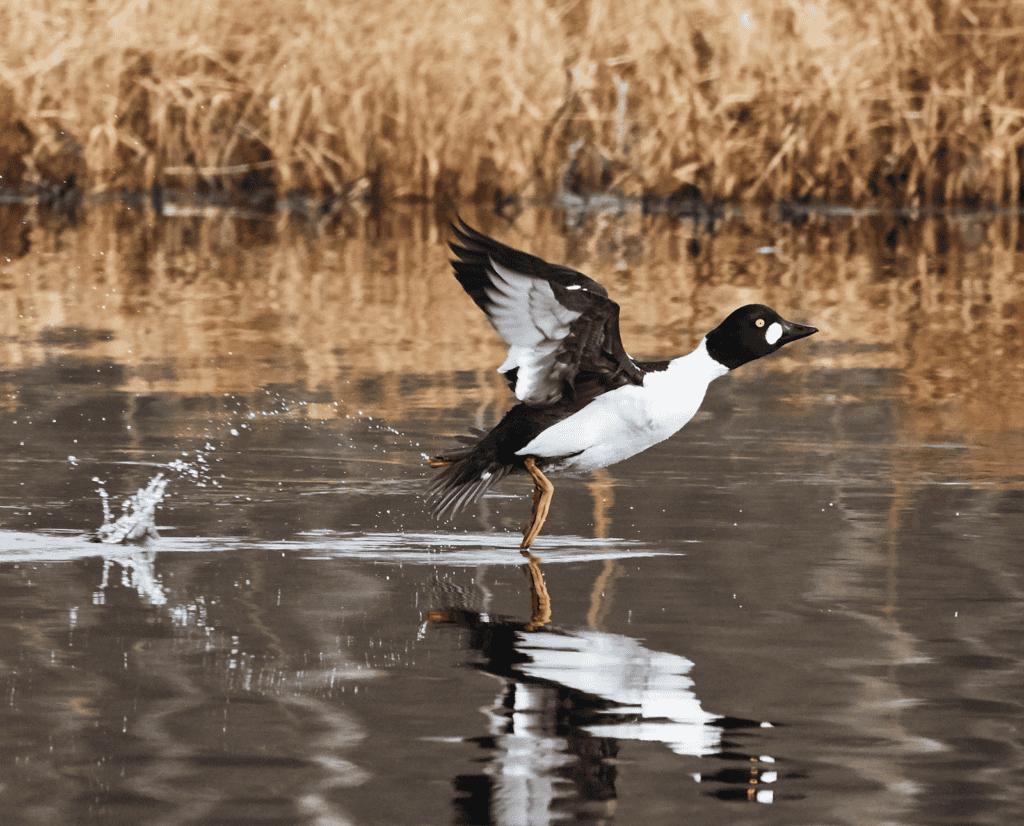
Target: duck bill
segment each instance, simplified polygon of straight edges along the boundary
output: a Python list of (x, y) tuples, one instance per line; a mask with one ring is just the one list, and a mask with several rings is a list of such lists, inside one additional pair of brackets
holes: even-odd
[(809, 336), (819, 332), (818, 328), (787, 321), (782, 322), (783, 331), (782, 335), (777, 343), (780, 346)]

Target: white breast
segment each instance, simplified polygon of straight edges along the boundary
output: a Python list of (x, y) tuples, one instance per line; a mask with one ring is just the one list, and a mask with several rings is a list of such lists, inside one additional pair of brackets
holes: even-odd
[(703, 340), (696, 350), (686, 356), (672, 361), (666, 370), (646, 374), (643, 386), (627, 385), (603, 394), (581, 410), (538, 435), (516, 454), (551, 458), (568, 457), (548, 467), (553, 471), (585, 472), (608, 466), (634, 455), (668, 438), (684, 426), (698, 410), (710, 382), (729, 371), (709, 356)]

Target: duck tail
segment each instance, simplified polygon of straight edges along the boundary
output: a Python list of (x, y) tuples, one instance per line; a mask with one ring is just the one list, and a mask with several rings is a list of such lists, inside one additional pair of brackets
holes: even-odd
[(485, 435), (484, 431), (474, 430), (471, 435), (457, 437), (460, 444), (429, 460), (430, 467), (443, 467), (444, 469), (431, 483), (425, 498), (434, 516), (439, 519), (448, 520), (469, 504), (476, 502), (494, 485), (515, 470), (515, 466), (499, 462), (489, 451), (478, 449)]

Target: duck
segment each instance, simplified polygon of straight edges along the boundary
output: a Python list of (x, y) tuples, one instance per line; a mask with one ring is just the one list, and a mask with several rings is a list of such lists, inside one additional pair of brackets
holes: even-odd
[(554, 489), (550, 476), (587, 473), (623, 461), (668, 439), (684, 427), (698, 411), (711, 382), (748, 363), (770, 355), (789, 344), (819, 332), (815, 327), (786, 320), (769, 306), (751, 303), (734, 310), (688, 354), (665, 360), (636, 360), (625, 351), (620, 334), (620, 308), (602, 285), (582, 273), (503, 244), (457, 219), (452, 225), (455, 240), (451, 241), (453, 274), (510, 349), (499, 369), (518, 401), (490, 431), (473, 429), (452, 447), (428, 459), (428, 466), (442, 471), (432, 479), (425, 498), (435, 517), (446, 520), (476, 501), (507, 476), (528, 474), (533, 482), (531, 514), (519, 549), (527, 557), (550, 512)]

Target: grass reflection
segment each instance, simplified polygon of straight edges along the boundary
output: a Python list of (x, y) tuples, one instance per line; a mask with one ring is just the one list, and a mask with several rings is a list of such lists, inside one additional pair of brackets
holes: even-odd
[[(342, 227), (330, 238), (312, 237), (288, 226), (265, 235), (239, 220), (170, 219), (154, 224), (112, 208), (92, 212), (74, 229), (31, 225), (22, 255), (9, 255), (0, 275), (0, 408), (12, 413), (25, 402), (14, 372), (50, 367), (84, 395), (105, 384), (129, 400), (124, 414), (129, 423), (146, 414), (140, 398), (169, 398), (172, 405), (231, 394), (253, 410), (273, 405), (276, 388), (301, 387), (312, 397), (275, 415), (315, 421), (360, 416), (394, 420), (420, 409), (453, 409), (471, 398), (481, 425), (494, 423), (510, 399), (494, 368), (504, 357), (499, 341), (450, 276), (445, 230), (423, 213), (399, 213)], [(1018, 446), (1024, 426), (1024, 375), (1015, 219), (993, 217), (969, 226), (939, 217), (914, 224), (878, 216), (802, 226), (747, 221), (727, 225), (714, 237), (666, 219), (595, 220), (582, 227), (565, 227), (549, 216), (529, 213), (515, 227), (477, 215), (483, 229), (553, 260), (563, 260), (598, 277), (623, 304), (624, 342), (637, 356), (684, 353), (733, 306), (757, 299), (821, 326), (823, 333), (804, 355), (785, 354), (756, 369), (784, 375), (812, 364), (835, 369), (894, 369), (906, 411), (902, 439), (911, 445), (946, 441), (951, 430), (980, 447), (999, 474), (1016, 475), (1000, 444)], [(853, 382), (846, 390), (852, 402), (866, 392)], [(236, 415), (226, 405), (207, 411), (213, 417)]]

